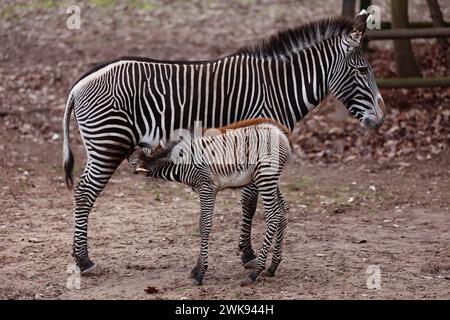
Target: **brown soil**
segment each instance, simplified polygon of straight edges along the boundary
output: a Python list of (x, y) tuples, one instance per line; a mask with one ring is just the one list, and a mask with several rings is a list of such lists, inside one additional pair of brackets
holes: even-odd
[[(121, 55), (139, 55), (168, 59), (196, 59), (222, 55), (271, 31), (297, 24), (300, 11), (306, 20), (332, 14), (331, 10), (316, 12), (294, 2), (237, 1), (229, 6), (213, 1), (201, 6), (198, 1), (187, 2), (167, 1), (166, 5), (137, 9), (122, 7), (95, 9), (85, 5), (82, 31), (75, 32), (65, 29), (64, 7), (53, 8), (26, 2), (7, 1), (0, 9), (0, 62), (0, 295), (0, 299), (107, 299), (241, 299), (366, 298), (419, 299), (450, 298), (450, 211), (449, 90), (434, 89), (414, 94), (414, 107), (423, 104), (423, 109), (415, 113), (410, 104), (411, 91), (384, 91), (393, 111), (381, 134), (356, 139), (357, 124), (350, 120), (331, 123), (337, 114), (313, 114), (297, 129), (296, 154), (283, 175), (282, 188), (287, 197), (290, 207), (283, 262), (274, 278), (265, 278), (250, 287), (240, 287), (239, 283), (248, 273), (241, 265), (237, 246), (241, 216), (238, 190), (223, 191), (218, 197), (210, 243), (210, 267), (200, 288), (193, 286), (188, 276), (199, 250), (197, 196), (183, 185), (153, 180), (132, 174), (126, 163), (122, 165), (96, 203), (89, 223), (90, 255), (103, 269), (101, 276), (81, 278), (81, 290), (68, 289), (66, 285), (71, 258), (73, 220), (72, 213), (72, 194), (64, 187), (61, 163), (61, 128), (62, 112), (70, 82), (94, 63)], [(71, 142), (76, 158), (76, 178), (81, 174), (85, 153), (72, 119)], [(264, 215), (260, 205), (254, 223), (253, 247), (260, 248), (264, 231)], [(367, 288), (367, 267), (377, 265), (381, 272), (381, 289), (372, 291)], [(340, 105), (331, 99), (325, 103), (327, 111)], [(144, 291), (148, 287), (157, 287), (151, 294)], [(382, 69), (381, 59), (372, 63)]]
[[(71, 193), (65, 190), (58, 161), (52, 156), (60, 150), (59, 143), (49, 143), (43, 146), (17, 141), (15, 136), (2, 133), (2, 141), (8, 141), (2, 153), (2, 208), (0, 265), (2, 269), (0, 298), (128, 298), (135, 299), (184, 298), (201, 299), (272, 298), (276, 299), (293, 298), (450, 298), (450, 283), (449, 154), (423, 163), (400, 161), (381, 166), (365, 162), (323, 165), (291, 163), (284, 174), (282, 187), (290, 204), (289, 223), (286, 237), (284, 259), (275, 278), (265, 279), (250, 287), (242, 288), (238, 284), (248, 273), (240, 264), (237, 247), (240, 213), (238, 190), (219, 193), (210, 245), (210, 266), (202, 287), (192, 286), (188, 274), (198, 253), (198, 203), (196, 195), (180, 184), (156, 181), (133, 175), (125, 162), (99, 199), (91, 215), (89, 228), (91, 255), (104, 271), (99, 277), (82, 278), (81, 290), (70, 290), (65, 287), (68, 276), (67, 269), (72, 260), (70, 256), (72, 236)], [(367, 277), (366, 270), (370, 264), (381, 268), (381, 290), (369, 290), (366, 286)], [(257, 249), (261, 243), (264, 230), (264, 213), (258, 209), (254, 225), (254, 245)], [(149, 286), (159, 288), (160, 292), (151, 295), (143, 291)], [(82, 158), (83, 148), (77, 145), (78, 159)]]

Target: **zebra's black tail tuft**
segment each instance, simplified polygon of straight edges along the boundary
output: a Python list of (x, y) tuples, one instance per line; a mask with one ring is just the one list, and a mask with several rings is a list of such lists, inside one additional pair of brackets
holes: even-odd
[(67, 157), (64, 161), (65, 181), (68, 188), (70, 191), (73, 187), (73, 175), (74, 159), (73, 155), (69, 147), (69, 153)]
[(64, 140), (63, 145), (63, 165), (65, 173), (65, 181), (67, 186), (70, 191), (73, 187), (73, 176), (74, 158), (70, 147), (69, 138), (69, 126), (70, 118), (74, 105), (74, 101), (72, 92), (70, 92), (68, 100), (65, 109), (64, 119), (63, 124)]

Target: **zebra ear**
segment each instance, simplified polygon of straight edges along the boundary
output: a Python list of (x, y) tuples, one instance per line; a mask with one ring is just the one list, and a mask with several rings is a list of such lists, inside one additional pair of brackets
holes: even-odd
[(347, 39), (350, 46), (354, 47), (358, 47), (360, 44), (367, 28), (367, 22), (370, 18), (372, 16), (368, 14), (365, 10), (361, 10), (361, 11), (355, 18), (352, 28), (350, 32), (347, 36)]

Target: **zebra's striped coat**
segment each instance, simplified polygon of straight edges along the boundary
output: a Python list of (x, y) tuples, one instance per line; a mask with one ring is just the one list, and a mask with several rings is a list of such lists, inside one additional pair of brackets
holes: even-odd
[[(83, 273), (91, 271), (95, 266), (88, 256), (87, 234), (88, 215), (97, 197), (122, 161), (137, 144), (143, 142), (155, 147), (161, 139), (169, 139), (175, 129), (194, 127), (218, 127), (242, 120), (265, 117), (276, 120), (290, 129), (330, 92), (343, 101), (350, 113), (368, 127), (378, 127), (382, 122), (383, 114), (380, 108), (382, 102), (369, 65), (362, 55), (359, 44), (366, 25), (365, 21), (368, 15), (364, 12), (353, 21), (342, 19), (329, 19), (301, 26), (278, 34), (259, 47), (243, 49), (235, 54), (216, 60), (195, 62), (161, 61), (139, 58), (123, 58), (100, 66), (82, 76), (73, 87), (69, 95), (64, 116), (64, 165), (68, 187), (72, 186), (72, 170), (74, 162), (69, 143), (69, 121), (73, 109), (87, 153), (87, 163), (75, 191), (75, 207), (74, 256)], [(250, 239), (251, 221), (256, 206), (257, 190), (249, 186), (243, 189), (243, 198), (248, 200), (244, 209), (244, 221), (239, 246), (245, 255), (252, 255)]]

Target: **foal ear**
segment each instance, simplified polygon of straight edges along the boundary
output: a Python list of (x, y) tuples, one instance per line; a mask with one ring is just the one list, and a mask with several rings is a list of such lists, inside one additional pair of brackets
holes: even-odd
[(362, 39), (367, 28), (367, 22), (371, 19), (371, 15), (369, 14), (363, 9), (355, 18), (352, 28), (350, 32), (346, 37), (350, 46), (354, 48), (358, 47), (361, 43)]

